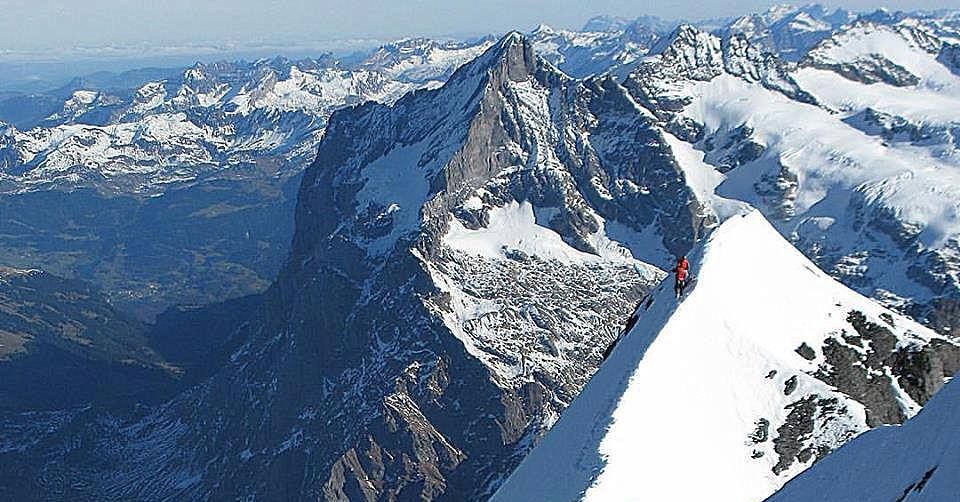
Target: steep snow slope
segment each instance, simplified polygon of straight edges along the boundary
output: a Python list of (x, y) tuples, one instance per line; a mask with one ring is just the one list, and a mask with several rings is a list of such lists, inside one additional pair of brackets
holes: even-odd
[[(960, 233), (960, 204), (960, 173), (944, 159), (933, 158), (929, 153), (889, 145), (854, 128), (820, 108), (793, 101), (781, 95), (726, 76), (722, 76), (690, 92), (695, 97), (685, 114), (706, 125), (709, 131), (730, 130), (745, 126), (752, 130), (752, 139), (766, 148), (759, 158), (728, 173), (727, 181), (718, 187), (718, 194), (756, 204), (783, 221), (784, 234), (796, 234), (802, 238), (820, 237), (827, 252), (838, 248), (845, 253), (876, 247), (868, 243), (860, 244), (855, 227), (858, 205), (868, 207), (860, 212), (862, 219), (882, 219), (889, 228), (890, 238), (917, 238), (922, 249), (950, 251)], [(897, 253), (880, 253), (863, 259), (878, 264), (863, 271), (871, 279), (898, 294), (924, 300), (932, 294), (914, 283), (907, 270), (915, 265), (904, 250)], [(899, 284), (890, 281), (893, 272), (902, 278)], [(886, 273), (888, 281), (878, 280)]]
[(923, 27), (910, 23), (889, 26), (862, 22), (826, 40), (810, 51), (797, 73), (797, 80), (818, 98), (819, 102), (845, 114), (853, 114), (868, 108), (902, 117), (919, 124), (954, 122), (958, 120), (957, 101), (960, 97), (960, 77), (946, 65), (940, 55), (945, 43)]
[[(671, 500), (760, 501), (815, 460), (873, 425), (900, 421), (916, 412), (923, 397), (911, 391), (910, 372), (892, 362), (896, 354), (938, 349), (936, 357), (956, 362), (956, 348), (914, 321), (891, 313), (831, 279), (802, 256), (771, 227), (757, 211), (725, 221), (691, 257), (696, 282), (678, 306), (668, 278), (637, 311), (639, 320), (551, 431), (496, 493), (494, 501), (540, 500), (545, 501)], [(923, 378), (940, 387), (945, 374), (936, 372)], [(845, 350), (851, 358), (840, 360), (837, 355)]]
[(960, 294), (960, 219), (956, 108), (960, 78), (949, 70), (938, 53), (949, 45), (917, 20), (905, 19), (890, 25), (860, 21), (819, 42), (797, 67), (757, 48), (743, 34), (722, 38), (683, 25), (638, 66), (625, 83), (635, 98), (656, 113), (665, 128), (704, 153), (703, 160), (727, 176), (715, 189), (720, 197), (747, 202), (764, 212), (778, 230), (821, 267), (859, 291), (948, 332), (951, 320), (937, 320)]
[(960, 491), (960, 383), (951, 383), (935, 396), (919, 414), (899, 427), (887, 427), (868, 432), (828, 456), (819, 463), (790, 482), (768, 500), (772, 502), (804, 502), (815, 500), (823, 502), (868, 501), (913, 502), (939, 502), (956, 500)]

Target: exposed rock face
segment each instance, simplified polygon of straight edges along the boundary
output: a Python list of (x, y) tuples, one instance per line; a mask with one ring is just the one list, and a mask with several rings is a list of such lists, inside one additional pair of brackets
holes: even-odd
[(903, 409), (904, 393), (918, 405), (923, 405), (954, 373), (959, 364), (957, 343), (946, 340), (935, 339), (928, 343), (919, 343), (895, 334), (892, 318), (884, 320), (884, 325), (869, 321), (861, 312), (851, 311), (846, 319), (853, 329), (851, 333), (843, 332), (826, 340), (822, 348), (823, 360), (817, 373), (817, 377), (865, 405), (867, 424), (872, 427), (881, 425), (902, 423), (907, 417), (910, 409)]
[(652, 57), (644, 61), (627, 78), (624, 84), (635, 98), (663, 118), (670, 118), (690, 103), (691, 99), (682, 86), (684, 82), (710, 81), (721, 75), (728, 74), (784, 94), (801, 102), (814, 102), (813, 97), (799, 87), (790, 75), (791, 65), (773, 54), (763, 51), (741, 34), (733, 34), (723, 39), (689, 25), (682, 25), (676, 29), (672, 35), (661, 40), (651, 51)]
[[(394, 269), (392, 262), (407, 261), (407, 270), (424, 270), (440, 290), (426, 296), (424, 305), (463, 342), (469, 355), (482, 361), (500, 394), (495, 410), (497, 432), (487, 438), (446, 436), (461, 454), (451, 453), (445, 465), (426, 461), (434, 455), (406, 454), (424, 475), (421, 495), (430, 498), (441, 492), (465, 494), (463, 472), (494, 473), (492, 445), (483, 445), (490, 437), (510, 447), (550, 423), (560, 408), (574, 396), (589, 374), (583, 367), (599, 363), (600, 349), (616, 335), (616, 327), (643, 289), (630, 268), (617, 265), (584, 266), (531, 256), (520, 250), (499, 257), (478, 257), (444, 245), (444, 235), (452, 224), (462, 232), (481, 231), (498, 217), (498, 209), (522, 201), (547, 210), (539, 224), (553, 228), (572, 249), (594, 254), (604, 220), (616, 220), (638, 230), (656, 223), (643, 203), (656, 205), (667, 198), (646, 198), (623, 181), (684, 191), (666, 151), (630, 150), (655, 138), (656, 132), (642, 125), (645, 116), (630, 105), (623, 90), (607, 79), (582, 87), (536, 62), (529, 46), (513, 35), (481, 60), (457, 72), (442, 93), (402, 99), (394, 108), (363, 106), (330, 125), (320, 159), (304, 180), (298, 224), (308, 229), (298, 235), (308, 239), (323, 238), (338, 229), (336, 239), (313, 243), (295, 239), (294, 248), (314, 255), (312, 261), (340, 261), (336, 255), (367, 255), (369, 267), (339, 270), (368, 284), (407, 279), (401, 272), (378, 272), (377, 268)], [(412, 176), (425, 178), (414, 194), (389, 193), (388, 199), (370, 198), (369, 192), (383, 193), (369, 158), (386, 156), (397, 142), (414, 151), (429, 144)], [(392, 434), (424, 428), (404, 426), (427, 416), (446, 421), (432, 403), (456, 393), (447, 386), (439, 396), (437, 389), (419, 388), (419, 396), (431, 396), (426, 404), (421, 399), (403, 400), (407, 407), (390, 406), (388, 428)], [(687, 235), (664, 232), (663, 247), (683, 249), (696, 234), (694, 220), (681, 205), (671, 225), (689, 228)], [(601, 294), (579, 308), (557, 304), (573, 286)], [(411, 241), (414, 218), (403, 213), (417, 210), (420, 196), (424, 198), (419, 234)], [(612, 309), (609, 319), (599, 326), (581, 314)], [(630, 130), (650, 137), (617, 143), (611, 139)], [(610, 289), (592, 280), (598, 275), (612, 279), (621, 286)], [(589, 144), (576, 139), (584, 128), (592, 131)], [(388, 220), (376, 234), (367, 231), (377, 221)], [(323, 200), (332, 185), (339, 198)], [(547, 101), (548, 94), (566, 102), (553, 105)], [(396, 444), (383, 449), (401, 457)], [(387, 134), (368, 135), (374, 125)], [(463, 379), (452, 371), (443, 381)], [(346, 353), (350, 350), (334, 345), (332, 351)], [(561, 364), (562, 360), (579, 360), (577, 365)], [(405, 250), (414, 243), (413, 256)]]
[[(665, 265), (668, 253), (684, 252), (713, 220), (703, 212), (654, 120), (612, 79), (573, 81), (536, 58), (526, 40), (512, 33), (480, 58), (460, 69), (442, 89), (412, 93), (391, 106), (369, 103), (335, 114), (300, 188), (291, 256), (276, 285), (266, 294), (261, 321), (249, 323), (236, 335), (247, 341), (219, 374), (137, 422), (110, 426), (78, 456), (103, 456), (96, 479), (77, 471), (67, 477), (88, 492), (143, 498), (320, 498), (332, 500), (480, 499), (488, 495), (585, 384), (638, 299), (663, 273), (631, 257), (631, 251), (615, 241), (640, 243), (633, 256)], [(22, 455), (36, 460), (72, 437), (68, 430), (48, 433), (49, 442)], [(53, 464), (42, 461), (37, 473), (51, 472)]]
[(758, 143), (753, 136), (754, 130), (745, 124), (734, 129), (724, 136), (716, 135), (704, 139), (703, 145), (705, 152), (705, 161), (716, 167), (718, 171), (725, 173), (741, 165), (758, 159), (762, 154), (765, 148), (762, 144)]
[(846, 62), (832, 63), (819, 61), (814, 57), (801, 61), (801, 65), (834, 71), (848, 79), (868, 84), (881, 82), (895, 86), (902, 87), (916, 85), (920, 79), (904, 68), (879, 55), (873, 55), (872, 57), (859, 59), (851, 63)]
[(60, 110), (20, 128), (0, 124), (0, 254), (5, 265), (25, 268), (37, 267), (65, 277), (76, 277), (99, 286), (111, 301), (148, 320), (172, 304), (206, 304), (265, 291), (282, 268), (293, 232), (293, 213), (301, 174), (313, 160), (327, 120), (333, 111), (368, 100), (393, 102), (412, 89), (440, 85), (459, 65), (480, 54), (493, 40), (462, 43), (409, 40), (385, 46), (362, 62), (348, 67), (330, 57), (293, 61), (282, 58), (252, 62), (198, 64), (181, 70), (145, 71), (117, 84), (80, 80), (69, 84)]
[(763, 51), (742, 35), (734, 35), (724, 41), (724, 68), (727, 73), (744, 79), (749, 82), (756, 82), (769, 89), (780, 92), (794, 100), (806, 103), (814, 103), (815, 99), (808, 93), (800, 88), (790, 74), (792, 66), (773, 53)]
[(107, 84), (75, 82), (61, 110), (23, 130), (5, 125), (7, 144), (0, 142), (0, 154), (15, 161), (0, 172), (0, 191), (17, 192), (48, 188), (71, 189), (79, 187), (95, 188), (105, 192), (158, 194), (174, 186), (232, 167), (258, 168), (262, 162), (273, 162), (273, 172), (300, 172), (311, 162), (327, 119), (335, 110), (369, 100), (393, 102), (412, 89), (439, 85), (460, 65), (483, 52), (493, 41), (486, 38), (470, 44), (413, 39), (385, 46), (358, 64), (346, 65), (329, 56), (294, 61), (283, 58), (245, 62), (200, 63), (129, 89), (116, 89)]
[[(778, 461), (772, 470), (774, 474), (781, 474), (796, 462), (805, 463), (815, 456), (819, 459), (831, 451), (828, 446), (821, 444), (805, 444), (813, 435), (817, 427), (817, 418), (822, 422), (825, 417), (839, 413), (845, 414), (847, 410), (838, 410), (840, 404), (836, 398), (820, 399), (814, 396), (809, 396), (792, 403), (786, 407), (788, 414), (786, 420), (777, 430), (777, 436), (773, 439), (774, 449), (778, 456)], [(849, 431), (848, 437), (852, 435)]]
[[(881, 306), (837, 283), (797, 252), (758, 212), (726, 218), (690, 255), (691, 272), (698, 280), (681, 301), (676, 303), (669, 279), (654, 290), (652, 307), (645, 300), (635, 313), (640, 319), (611, 352), (607, 360), (542, 441), (497, 492), (494, 500), (600, 500), (629, 498), (636, 494), (651, 499), (740, 501), (764, 499), (796, 475), (867, 430), (886, 424), (898, 424), (915, 415), (932, 390), (950, 377), (945, 368), (956, 364), (957, 341), (928, 329)], [(692, 456), (715, 468), (686, 470)], [(541, 479), (552, 474), (567, 481), (547, 486)]]
[(780, 502), (819, 500), (834, 502), (853, 500), (876, 500), (933, 502), (952, 499), (957, 492), (957, 478), (953, 474), (960, 464), (956, 455), (956, 422), (958, 414), (958, 388), (955, 383), (949, 383), (917, 416), (900, 427), (886, 427), (869, 433), (838, 450), (787, 484), (768, 500)]
[[(712, 130), (682, 113), (695, 100), (689, 89), (720, 79), (743, 84), (813, 109), (817, 101), (794, 80), (794, 65), (768, 53), (750, 34), (713, 35), (686, 25), (658, 42), (647, 62), (623, 59), (620, 69), (638, 67), (621, 86), (614, 78), (571, 79), (534, 55), (532, 46), (513, 33), (454, 74), (444, 87), (402, 95), (387, 78), (441, 78), (423, 66), (351, 82), (348, 105), (370, 96), (393, 104), (364, 103), (335, 113), (322, 136), (318, 132), (331, 108), (316, 116), (304, 111), (300, 100), (277, 99), (292, 87), (306, 101), (328, 87), (317, 75), (344, 75), (322, 63), (263, 68), (239, 100), (216, 111), (193, 110), (222, 100), (229, 68), (198, 68), (184, 76), (184, 93), (163, 85), (142, 85), (122, 108), (103, 93), (76, 94), (64, 108), (62, 118), (89, 116), (95, 106), (144, 123), (126, 129), (150, 134), (115, 151), (157, 150), (168, 161), (186, 156), (202, 171), (241, 158), (239, 169), (257, 169), (257, 181), (281, 172), (294, 184), (298, 167), (284, 162), (319, 154), (299, 185), (295, 236), (286, 262), (271, 248), (271, 265), (257, 270), (258, 285), (284, 265), (261, 307), (244, 323), (229, 337), (230, 363), (208, 380), (146, 415), (124, 420), (85, 410), (3, 421), (0, 462), (16, 468), (0, 475), (0, 486), (14, 486), (11, 497), (181, 499), (234, 498), (365, 500), (485, 498), (573, 399), (607, 353), (636, 302), (662, 273), (642, 262), (664, 267), (717, 223), (700, 180), (689, 178), (666, 131), (706, 152), (703, 160), (752, 190), (748, 196), (782, 224), (803, 215), (804, 166), (791, 162), (747, 120)], [(802, 364), (824, 363), (810, 374), (772, 371), (764, 382), (791, 402), (781, 415), (757, 417), (747, 456), (772, 462), (777, 475), (795, 470), (866, 426), (902, 421), (960, 367), (957, 347), (949, 337), (918, 345), (882, 319), (850, 317), (850, 330), (797, 351)], [(956, 242), (934, 250), (917, 245), (922, 229), (873, 204), (873, 194), (857, 186), (842, 201), (858, 234), (857, 255), (825, 236), (830, 223), (805, 219), (792, 236), (807, 253), (857, 287), (863, 259), (884, 255), (893, 241), (919, 284), (948, 294), (960, 260)], [(11, 128), (0, 134), (0, 168), (15, 177), (36, 169), (40, 182), (68, 182), (81, 172), (69, 156), (110, 140), (103, 127), (87, 124), (59, 151), (42, 151), (24, 165)], [(917, 77), (883, 56), (851, 62), (824, 57), (810, 61), (859, 80), (909, 85)], [(890, 140), (926, 141), (925, 131), (877, 110), (857, 126)], [(421, 41), (410, 41), (378, 51), (365, 70), (404, 62), (397, 54), (414, 53), (419, 64), (431, 60)], [(247, 219), (242, 206), (216, 201), (194, 209), (218, 228)], [(956, 307), (945, 300), (929, 313), (929, 320), (947, 333), (958, 325)], [(290, 143), (230, 132), (232, 126), (255, 132), (262, 124), (274, 124)], [(921, 30), (903, 31), (924, 52), (949, 54)], [(191, 177), (167, 164), (146, 176), (153, 181)], [(112, 188), (153, 188), (140, 177), (116, 176)], [(188, 123), (204, 125), (181, 136), (159, 137), (152, 133)], [(815, 395), (798, 379), (825, 381), (836, 389)], [(214, 180), (198, 190), (227, 191), (234, 185)], [(842, 404), (841, 393), (865, 407), (866, 416)], [(270, 184), (270, 200), (290, 201), (280, 186)], [(250, 148), (272, 155), (248, 165)], [(266, 217), (255, 228), (279, 229)], [(544, 45), (558, 39), (539, 29)]]
[(912, 142), (926, 140), (930, 138), (929, 134), (925, 134), (922, 126), (915, 124), (904, 118), (879, 111), (868, 107), (863, 111), (844, 120), (871, 135), (878, 135), (889, 141), (908, 141)]
[(960, 75), (960, 45), (957, 44), (945, 43), (942, 47), (937, 59), (952, 72), (957, 75)]
[[(726, 176), (714, 191), (721, 196), (746, 201), (761, 209), (798, 248), (845, 283), (890, 306), (930, 324), (935, 317), (943, 328), (957, 323), (945, 321), (944, 300), (960, 295), (956, 271), (960, 263), (960, 245), (949, 217), (939, 222), (939, 207), (951, 206), (952, 196), (931, 204), (930, 210), (914, 211), (926, 199), (905, 194), (936, 192), (949, 185), (937, 176), (921, 179), (918, 172), (903, 174), (921, 164), (949, 170), (957, 158), (960, 134), (956, 118), (945, 112), (932, 121), (928, 113), (897, 107), (922, 89), (949, 89), (952, 76), (936, 69), (951, 55), (948, 37), (937, 35), (945, 26), (900, 14), (886, 19), (865, 19), (839, 28), (823, 18), (821, 37), (797, 65), (784, 61), (781, 54), (765, 53), (764, 31), (772, 28), (773, 18), (791, 18), (797, 12), (784, 8), (767, 14), (770, 20), (753, 17), (715, 36), (685, 25), (660, 42), (624, 83), (635, 99), (655, 113), (663, 128), (704, 154), (701, 160)], [(885, 83), (870, 90), (870, 98), (840, 97), (837, 89), (856, 89), (876, 82)], [(878, 137), (876, 150), (864, 155), (848, 146), (862, 143), (862, 133)], [(793, 128), (800, 115), (819, 125)], [(951, 227), (942, 237), (930, 239), (931, 229)], [(891, 167), (879, 175), (878, 164)], [(913, 154), (922, 150), (921, 162)]]

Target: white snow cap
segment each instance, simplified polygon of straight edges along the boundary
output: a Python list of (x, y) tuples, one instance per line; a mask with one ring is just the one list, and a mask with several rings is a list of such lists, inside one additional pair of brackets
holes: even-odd
[[(700, 500), (742, 502), (763, 500), (813, 461), (797, 461), (777, 475), (772, 469), (779, 459), (770, 440), (755, 444), (748, 440), (761, 417), (769, 421), (772, 436), (787, 417), (789, 405), (808, 395), (838, 400), (845, 409), (819, 424), (813, 434), (822, 445), (832, 448), (867, 428), (863, 406), (810, 375), (822, 361), (805, 359), (796, 352), (799, 346), (821, 347), (827, 337), (851, 326), (845, 321), (850, 310), (862, 311), (869, 319), (889, 312), (827, 276), (782, 238), (757, 210), (741, 216), (732, 216), (715, 230), (704, 245), (690, 254), (691, 270), (697, 279), (678, 305), (669, 277), (652, 295), (653, 304), (640, 306), (638, 321), (539, 446), (534, 449), (494, 496), (492, 501), (623, 501)], [(921, 339), (937, 335), (904, 317), (892, 315), (898, 331), (906, 330)], [(792, 377), (797, 389), (785, 394), (783, 382)]]

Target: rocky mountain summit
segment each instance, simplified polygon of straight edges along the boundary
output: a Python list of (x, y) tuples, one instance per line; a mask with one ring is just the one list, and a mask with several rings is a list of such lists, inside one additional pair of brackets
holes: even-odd
[[(391, 106), (370, 103), (336, 113), (327, 128), (315, 163), (303, 177), (296, 216), (297, 230), (288, 264), (265, 300), (262, 323), (247, 326), (248, 339), (221, 372), (137, 422), (104, 424), (80, 455), (103, 456), (96, 476), (44, 462), (38, 476), (57, 471), (64, 487), (87, 487), (71, 493), (139, 494), (148, 498), (179, 497), (312, 496), (333, 499), (410, 497), (476, 499), (488, 495), (589, 378), (635, 303), (663, 273), (636, 258), (662, 263), (668, 253), (686, 250), (710, 222), (670, 154), (670, 143), (613, 79), (574, 81), (535, 57), (530, 43), (511, 33), (479, 58), (459, 69), (441, 89), (411, 93)], [(63, 428), (44, 434), (50, 440), (26, 455), (36, 461), (51, 454), (72, 435)]]
[[(527, 461), (569, 472), (567, 485), (599, 498), (637, 473), (634, 454), (658, 447), (647, 467), (696, 474), (717, 483), (670, 483), (669, 473), (653, 477), (649, 489), (663, 497), (713, 486), (758, 500), (862, 431), (912, 418), (956, 369), (958, 303), (956, 114), (960, 85), (954, 59), (956, 16), (884, 13), (856, 16), (804, 7), (774, 10), (734, 26), (595, 19), (581, 32), (549, 29), (459, 44), (412, 39), (386, 45), (357, 65), (327, 59), (198, 65), (162, 79), (153, 74), (128, 90), (73, 89), (44, 121), (0, 133), (0, 162), (6, 194), (0, 201), (0, 247), (20, 269), (39, 261), (56, 274), (96, 279), (111, 306), (141, 306), (149, 319), (173, 302), (198, 304), (263, 292), (219, 305), (180, 307), (156, 318), (174, 329), (145, 335), (161, 360), (199, 376), (170, 399), (121, 412), (93, 405), (41, 412), (4, 414), (0, 430), (1, 499), (169, 499), (482, 500), (491, 496), (533, 447), (587, 438), (589, 448)], [(698, 283), (679, 307), (661, 282), (675, 255), (710, 248), (718, 259), (693, 255)]]
[(330, 57), (294, 61), (281, 58), (252, 62), (198, 64), (155, 81), (155, 71), (116, 80), (137, 85), (118, 89), (101, 80), (76, 81), (61, 109), (25, 130), (0, 125), (0, 231), (0, 249), (8, 266), (41, 268), (57, 275), (85, 280), (98, 286), (110, 300), (148, 320), (174, 303), (201, 305), (264, 291), (277, 275), (288, 252), (300, 175), (314, 159), (327, 119), (334, 110), (369, 100), (393, 101), (412, 89), (440, 85), (458, 65), (476, 56), (492, 43), (489, 39), (466, 43), (407, 40), (383, 47), (369, 58), (349, 68)]

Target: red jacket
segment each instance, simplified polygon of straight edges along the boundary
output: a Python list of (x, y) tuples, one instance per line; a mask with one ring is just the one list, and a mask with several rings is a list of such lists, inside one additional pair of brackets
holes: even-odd
[(688, 260), (685, 258), (681, 258), (677, 263), (674, 271), (676, 275), (677, 280), (681, 281), (686, 279), (688, 274), (689, 264)]

